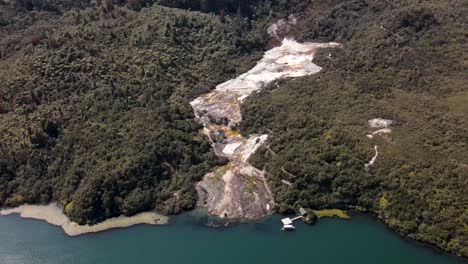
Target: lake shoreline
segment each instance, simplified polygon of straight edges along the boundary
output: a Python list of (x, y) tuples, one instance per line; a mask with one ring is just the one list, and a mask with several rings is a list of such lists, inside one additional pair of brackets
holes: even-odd
[[(352, 220), (354, 216), (363, 216), (367, 217), (377, 223), (382, 224), (387, 231), (394, 234), (400, 238), (404, 241), (415, 246), (423, 248), (429, 248), (433, 250), (441, 255), (448, 256), (456, 259), (460, 259), (464, 261), (468, 264), (468, 257), (463, 256), (463, 255), (448, 251), (430, 242), (414, 238), (404, 234), (397, 229), (391, 228), (383, 219), (379, 217), (378, 213), (370, 211), (361, 211), (354, 208), (349, 208), (347, 212), (351, 218), (349, 219), (341, 219), (344, 220)], [(318, 224), (321, 221), (317, 221)]]
[(49, 224), (61, 227), (66, 235), (71, 237), (91, 233), (95, 233), (117, 228), (127, 228), (133, 226), (142, 224), (155, 225), (160, 225), (167, 224), (169, 219), (168, 217), (154, 212), (143, 212), (130, 217), (126, 216), (121, 216), (107, 219), (104, 221), (95, 225), (79, 225), (68, 218), (57, 204), (53, 203), (47, 205), (22, 205), (14, 208), (4, 209), (0, 209), (0, 216), (15, 214), (24, 219), (33, 219), (46, 222)]
[[(54, 226), (60, 227), (65, 235), (70, 238), (74, 238), (79, 236), (96, 234), (118, 229), (127, 229), (142, 225), (169, 225), (169, 217), (153, 212), (145, 212), (129, 217), (122, 216), (108, 219), (93, 226), (81, 226), (71, 222), (60, 210), (60, 216), (57, 212), (60, 208), (57, 204), (53, 203), (48, 205), (22, 205), (18, 207), (0, 209), (0, 217), (5, 216), (18, 216), (21, 220), (26, 219), (44, 222)], [(395, 229), (390, 228), (378, 215), (372, 212), (363, 212), (355, 209), (351, 209), (346, 212), (351, 216), (350, 220), (337, 217), (326, 217), (310, 227), (316, 228), (325, 223), (324, 219), (338, 219), (342, 221), (353, 221), (353, 218), (365, 217), (372, 220), (372, 222), (383, 225), (386, 230), (409, 245), (423, 249), (429, 249), (438, 255), (448, 257), (468, 264), (468, 258), (444, 250), (433, 244), (423, 241), (414, 239), (402, 234)], [(223, 230), (237, 227), (243, 224), (253, 224), (266, 223), (275, 215), (282, 217), (286, 217), (289, 215), (283, 215), (278, 213), (270, 215), (258, 220), (238, 219), (237, 221), (232, 219), (223, 219), (209, 214), (205, 208), (198, 207), (192, 210), (184, 212), (182, 215), (191, 215), (193, 221), (199, 226), (211, 229)], [(217, 223), (228, 223), (215, 226), (209, 224), (213, 221), (220, 221)], [(64, 216), (68, 222), (68, 226), (61, 222)], [(180, 214), (174, 217), (176, 222), (182, 218)], [(278, 233), (282, 224), (278, 221)], [(154, 221), (154, 217), (160, 217), (158, 221)], [(300, 223), (304, 226), (310, 226), (305, 223)], [(123, 221), (119, 219), (125, 219), (128, 221)], [(203, 222), (199, 221), (204, 218)], [(301, 230), (296, 231), (301, 233)], [(52, 215), (50, 211), (54, 212)]]

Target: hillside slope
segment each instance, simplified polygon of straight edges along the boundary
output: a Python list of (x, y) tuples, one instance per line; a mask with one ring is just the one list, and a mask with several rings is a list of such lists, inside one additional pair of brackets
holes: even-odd
[[(302, 15), (292, 35), (302, 41), (336, 41), (344, 44), (342, 49), (322, 50), (314, 61), (325, 69), (317, 75), (282, 82), (247, 100), (243, 107), (244, 122), (241, 128), (242, 133), (267, 133), (271, 135), (269, 142), (251, 158), (251, 162), (269, 173), (268, 180), (281, 212), (288, 212), (301, 206), (315, 208), (358, 208), (375, 213), (392, 228), (413, 238), (432, 243), (448, 251), (468, 256), (468, 135), (467, 21), (468, 7), (466, 1), (452, 1), (448, 3), (437, 1), (315, 1)], [(365, 136), (374, 131), (367, 125), (371, 118), (387, 118), (396, 121), (391, 133), (371, 138)], [(373, 166), (365, 166), (375, 154), (374, 145), (379, 153)], [(291, 182), (293, 187), (283, 183), (282, 179)]]
[(27, 203), (46, 203), (56, 200), (65, 206), (67, 215), (79, 223), (97, 223), (107, 218), (121, 214), (129, 215), (156, 207), (162, 213), (177, 213), (195, 205), (196, 195), (193, 185), (216, 163), (225, 162), (215, 157), (207, 140), (198, 130), (202, 127), (195, 122), (189, 100), (216, 84), (237, 74), (254, 63), (264, 46), (266, 38), (261, 34), (255, 35), (255, 27), (238, 18), (226, 18), (222, 24), (216, 16), (155, 6), (138, 12), (116, 6), (109, 10), (102, 6), (95, 6), (82, 10), (67, 11), (63, 15), (47, 12), (16, 11), (5, 5), (1, 5), (2, 17), (9, 21), (0, 27), (1, 50), (0, 77), (0, 206), (9, 207)]
[[(127, 1), (76, 1), (0, 0), (0, 207), (56, 201), (65, 206), (65, 212), (73, 221), (92, 224), (120, 214), (130, 215), (153, 208), (167, 214), (176, 213), (194, 207), (196, 199), (194, 184), (216, 165), (224, 165), (226, 161), (215, 156), (194, 118), (189, 101), (219, 84), (250, 69), (266, 48), (278, 40), (268, 41), (265, 23), (297, 12), (298, 22), (288, 34), (300, 41), (336, 41), (342, 43), (343, 48), (320, 50), (313, 61), (324, 70), (317, 75), (281, 81), (248, 98), (242, 106), (242, 122), (239, 129), (242, 134), (269, 134), (269, 141), (248, 161), (260, 169), (264, 169), (279, 212), (291, 212), (300, 207), (321, 208), (353, 208), (374, 213), (392, 228), (409, 237), (431, 243), (450, 252), (468, 257), (468, 54), (467, 49), (468, 3), (462, 0), (444, 1), (397, 0), (305, 1), (260, 0), (190, 1), (143, 0)], [(396, 121), (387, 131), (367, 137), (377, 131), (369, 127), (368, 119), (384, 118)], [(209, 14), (157, 6), (142, 8), (153, 3), (173, 7), (199, 10)], [(366, 166), (374, 156), (375, 163)]]

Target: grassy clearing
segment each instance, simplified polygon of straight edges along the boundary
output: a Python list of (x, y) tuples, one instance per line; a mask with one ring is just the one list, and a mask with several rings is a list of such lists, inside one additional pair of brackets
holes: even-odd
[(348, 219), (352, 218), (344, 211), (339, 209), (325, 209), (321, 210), (313, 210), (315, 214), (316, 214), (318, 218), (327, 217), (337, 217), (343, 219)]

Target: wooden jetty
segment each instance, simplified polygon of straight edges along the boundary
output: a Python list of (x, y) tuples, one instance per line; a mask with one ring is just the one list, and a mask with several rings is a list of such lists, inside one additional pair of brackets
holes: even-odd
[(283, 226), (282, 230), (286, 231), (290, 230), (294, 230), (296, 228), (293, 226), (293, 222), (296, 220), (300, 219), (306, 215), (307, 214), (307, 210), (301, 207), (299, 210), (299, 215), (293, 218), (285, 218), (281, 219), (282, 224), (283, 222)]

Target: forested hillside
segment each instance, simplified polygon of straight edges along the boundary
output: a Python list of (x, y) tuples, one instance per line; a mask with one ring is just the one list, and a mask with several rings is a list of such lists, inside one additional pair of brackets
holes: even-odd
[[(249, 98), (243, 106), (243, 118), (242, 133), (269, 133), (270, 141), (250, 159), (258, 168), (266, 168), (269, 182), (281, 212), (296, 210), (300, 206), (315, 208), (358, 208), (375, 213), (391, 227), (412, 238), (433, 243), (447, 250), (468, 256), (468, 123), (468, 82), (467, 23), (468, 5), (467, 1), (371, 1), (357, 0), (353, 1), (315, 1), (302, 15), (293, 35), (301, 41), (337, 41), (343, 44), (343, 49), (322, 50), (314, 61), (325, 69), (317, 75), (280, 82), (261, 93)], [(366, 121), (376, 117), (393, 119), (397, 122), (391, 134), (371, 139), (365, 136), (371, 132)], [(374, 145), (378, 145), (379, 155), (375, 164), (366, 170), (365, 165), (375, 154)], [(293, 188), (280, 181), (286, 180), (292, 183)]]
[[(442, 1), (397, 0), (393, 1), (367, 0), (293, 0), (104, 0), (100, 1), (18, 0), (0, 0), (0, 207), (9, 207), (27, 203), (47, 203), (57, 200), (71, 219), (80, 223), (95, 223), (120, 214), (130, 215), (154, 208), (166, 214), (177, 213), (195, 206), (196, 196), (194, 186), (212, 167), (227, 162), (216, 157), (194, 118), (189, 101), (218, 84), (250, 69), (265, 50), (276, 42), (265, 34), (269, 24), (292, 13), (296, 14), (298, 21), (289, 35), (301, 41), (338, 41), (343, 48), (320, 50), (314, 61), (324, 70), (316, 75), (281, 81), (248, 98), (242, 108), (241, 133), (269, 133), (269, 140), (249, 161), (260, 169), (264, 169), (280, 213), (291, 212), (301, 206), (315, 209), (332, 208), (353, 208), (374, 213), (392, 228), (415, 239), (431, 243), (453, 253), (468, 256), (468, 46), (468, 4), (465, 0)], [(385, 118), (397, 121), (390, 134), (369, 138), (368, 119)], [(376, 162), (366, 170), (365, 165), (374, 156), (376, 144), (379, 152)]]
[(199, 132), (200, 126), (195, 121), (188, 101), (214, 85), (251, 67), (264, 48), (266, 38), (262, 30), (238, 17), (226, 17), (222, 23), (217, 16), (153, 6), (138, 13), (116, 5), (111, 9), (104, 6), (94, 6), (81, 11), (73, 10), (60, 15), (48, 12), (16, 11), (3, 4), (1, 11), (6, 22), (0, 28), (1, 57), (0, 70), (0, 206), (9, 207), (27, 203), (43, 203), (58, 201), (65, 206), (67, 215), (79, 223), (95, 223), (122, 213), (128, 215), (154, 208), (166, 213), (176, 213), (195, 205), (196, 195), (193, 186), (219, 160), (214, 156), (209, 143)]

